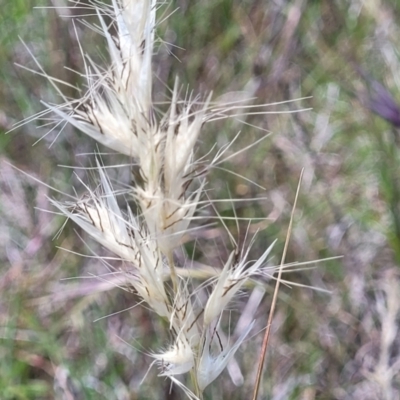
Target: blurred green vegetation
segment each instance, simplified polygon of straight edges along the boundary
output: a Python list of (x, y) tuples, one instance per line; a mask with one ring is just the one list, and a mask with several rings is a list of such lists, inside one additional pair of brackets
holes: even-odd
[[(245, 218), (269, 217), (271, 222), (261, 223), (253, 255), (260, 255), (273, 239), (278, 238), (274, 262), (279, 262), (301, 169), (305, 170), (287, 262), (302, 262), (343, 255), (341, 259), (308, 264), (317, 268), (286, 274), (289, 281), (332, 291), (329, 295), (294, 285), (282, 287), (263, 384), (264, 399), (398, 399), (400, 395), (398, 334), (383, 364), (385, 326), (379, 306), (389, 284), (399, 285), (400, 245), (400, 208), (399, 129), (393, 119), (400, 110), (400, 67), (398, 45), (400, 34), (400, 13), (397, 1), (284, 0), (273, 2), (258, 0), (175, 0), (160, 9), (160, 13), (176, 12), (159, 26), (159, 34), (163, 40), (154, 58), (156, 75), (154, 97), (163, 100), (165, 82), (172, 87), (176, 76), (197, 94), (213, 91), (215, 99), (255, 98), (256, 111), (277, 111), (286, 113), (240, 116), (206, 126), (199, 152), (203, 154), (216, 142), (221, 148), (241, 131), (229, 154), (239, 151), (271, 131), (271, 135), (253, 148), (241, 153), (210, 173), (208, 187), (212, 198), (243, 198), (243, 202), (234, 204), (237, 216)], [(57, 236), (64, 220), (41, 210), (52, 210), (47, 197), (57, 196), (37, 179), (68, 193), (77, 180), (70, 170), (57, 165), (91, 166), (94, 158), (79, 156), (97, 150), (97, 144), (69, 127), (50, 134), (33, 146), (47, 131), (36, 122), (29, 123), (6, 135), (15, 123), (44, 109), (40, 101), (61, 102), (47, 80), (15, 65), (19, 64), (38, 71), (32, 54), (49, 75), (79, 86), (79, 75), (70, 71), (83, 69), (76, 34), (85, 50), (100, 60), (104, 52), (102, 40), (77, 21), (84, 10), (75, 9), (69, 14), (40, 6), (64, 5), (66, 1), (1, 0), (0, 33), (0, 211), (1, 219), (0, 320), (0, 399), (180, 399), (184, 396), (159, 377), (153, 367), (141, 385), (152, 359), (145, 355), (168, 342), (164, 328), (141, 307), (92, 322), (133, 305), (135, 296), (114, 288), (100, 289), (96, 279), (61, 280), (73, 277), (88, 277), (105, 272), (98, 258), (82, 258), (75, 253), (107, 255), (101, 248), (80, 238), (81, 232), (70, 224)], [(237, 358), (245, 376), (245, 385), (236, 389), (226, 372), (208, 391), (206, 399), (248, 399), (262, 335), (256, 335)], [(228, 237), (220, 227), (212, 241), (201, 235), (185, 249), (199, 261), (218, 267), (228, 252)], [(258, 330), (264, 328), (272, 284), (259, 313)], [(220, 215), (234, 216), (230, 202), (216, 205)], [(115, 181), (130, 183), (127, 171), (116, 171)], [(381, 378), (390, 372), (377, 366), (396, 367), (388, 385)], [(242, 241), (247, 228), (244, 223), (237, 233), (235, 224), (228, 224)], [(298, 101), (268, 106), (264, 104), (305, 97)], [(382, 118), (382, 110), (390, 109), (392, 118)], [(65, 86), (67, 96), (75, 96), (74, 90)], [(10, 168), (10, 163), (31, 177)], [(76, 19), (76, 31), (72, 28), (71, 17)], [(377, 92), (375, 82), (380, 82), (383, 89)], [(227, 173), (226, 168), (245, 177)]]

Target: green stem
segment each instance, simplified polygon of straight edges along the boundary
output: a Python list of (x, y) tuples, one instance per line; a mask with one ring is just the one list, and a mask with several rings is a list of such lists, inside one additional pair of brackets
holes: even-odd
[(190, 374), (192, 382), (194, 388), (194, 392), (196, 396), (197, 396), (199, 400), (203, 400), (203, 394), (198, 385), (198, 383), (196, 373), (197, 368), (191, 370)]

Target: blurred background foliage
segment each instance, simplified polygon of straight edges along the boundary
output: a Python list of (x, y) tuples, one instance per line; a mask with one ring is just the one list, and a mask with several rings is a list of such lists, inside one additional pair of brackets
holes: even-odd
[[(252, 255), (258, 256), (275, 237), (279, 239), (273, 262), (279, 262), (300, 173), (304, 167), (304, 176), (287, 261), (300, 263), (343, 255), (340, 259), (307, 264), (311, 269), (288, 273), (284, 278), (299, 284), (329, 290), (330, 294), (294, 285), (282, 286), (262, 388), (263, 399), (400, 399), (399, 271), (400, 255), (400, 171), (399, 167), (400, 85), (400, 63), (398, 45), (400, 34), (400, 5), (397, 0), (204, 0), (200, 1), (176, 0), (159, 10), (166, 16), (177, 10), (159, 26), (160, 45), (154, 57), (155, 69), (154, 98), (161, 101), (166, 96), (165, 83), (172, 87), (176, 76), (196, 94), (213, 91), (215, 99), (228, 101), (253, 97), (254, 111), (274, 111), (278, 113), (241, 116), (207, 125), (199, 151), (203, 155), (215, 143), (221, 148), (241, 131), (228, 156), (272, 132), (257, 146), (237, 155), (210, 173), (208, 188), (213, 199), (234, 197), (244, 199), (234, 207), (238, 217), (269, 219), (251, 225), (252, 232), (261, 227)], [(79, 44), (101, 64), (105, 56), (103, 39), (79, 22), (87, 9), (66, 10), (67, 0), (0, 0), (0, 217), (0, 399), (183, 399), (183, 395), (157, 376), (155, 368), (148, 370), (152, 359), (145, 355), (168, 342), (163, 324), (140, 307), (121, 313), (116, 312), (134, 306), (134, 296), (92, 276), (105, 272), (98, 258), (78, 255), (109, 255), (69, 224), (60, 232), (65, 219), (42, 210), (51, 210), (48, 197), (66, 199), (45, 185), (69, 193), (91, 174), (79, 168), (94, 165), (93, 151), (107, 151), (69, 126), (48, 133), (44, 121), (28, 122), (6, 135), (14, 124), (45, 109), (41, 102), (60, 103), (61, 98), (45, 78), (28, 70), (43, 71), (78, 88), (83, 86), (78, 73), (83, 67)], [(237, 389), (226, 372), (208, 391), (206, 399), (249, 399), (262, 335), (252, 337), (237, 358), (244, 375), (244, 384)], [(199, 231), (186, 246), (186, 252), (198, 262), (218, 268), (230, 249), (225, 231), (219, 226)], [(258, 314), (258, 330), (265, 325), (272, 291), (272, 280)], [(112, 173), (114, 181), (129, 184), (129, 172), (122, 168)], [(217, 210), (222, 216), (233, 216), (232, 203), (218, 203)], [(247, 226), (231, 226), (236, 236), (242, 238)], [(61, 86), (66, 96), (77, 96), (77, 88)], [(104, 155), (106, 165), (117, 161), (113, 155)], [(303, 98), (307, 99), (276, 105), (264, 104)], [(77, 166), (76, 173), (59, 165)], [(226, 172), (234, 171), (247, 178)]]

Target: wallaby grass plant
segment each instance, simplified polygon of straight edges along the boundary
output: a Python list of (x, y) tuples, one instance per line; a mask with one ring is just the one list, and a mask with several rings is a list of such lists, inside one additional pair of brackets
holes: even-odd
[[(216, 150), (215, 155), (197, 156), (196, 145), (204, 124), (217, 120), (231, 118), (239, 119), (251, 115), (269, 114), (268, 111), (252, 111), (253, 106), (247, 105), (248, 99), (235, 99), (228, 103), (212, 102), (210, 94), (204, 99), (181, 87), (177, 77), (172, 91), (162, 103), (153, 102), (153, 76), (152, 61), (156, 40), (157, 11), (163, 5), (154, 0), (112, 0), (111, 4), (93, 2), (84, 7), (87, 12), (97, 15), (99, 24), (83, 22), (106, 39), (109, 67), (100, 66), (80, 48), (85, 70), (82, 76), (85, 85), (76, 91), (85, 93), (78, 99), (69, 99), (57, 86), (63, 82), (47, 77), (65, 103), (58, 105), (46, 104), (48, 111), (37, 116), (52, 125), (49, 132), (68, 123), (110, 149), (127, 157), (133, 176), (132, 184), (120, 189), (114, 189), (101, 155), (96, 155), (97, 184), (94, 190), (79, 178), (88, 193), (75, 196), (67, 202), (50, 201), (55, 207), (99, 243), (117, 256), (117, 267), (103, 259), (107, 269), (99, 278), (117, 285), (137, 294), (142, 304), (166, 321), (172, 341), (162, 352), (149, 353), (159, 368), (159, 376), (168, 378), (192, 399), (202, 399), (204, 390), (214, 381), (233, 360), (235, 354), (254, 326), (254, 319), (232, 339), (224, 332), (222, 326), (226, 314), (231, 314), (231, 303), (241, 296), (242, 287), (257, 277), (272, 277), (276, 268), (267, 266), (267, 259), (275, 243), (270, 243), (258, 259), (251, 261), (249, 253), (258, 234), (250, 232), (251, 220), (241, 244), (235, 239), (223, 221), (227, 218), (215, 214), (227, 231), (229, 240), (234, 249), (224, 263), (222, 270), (203, 282), (196, 281), (186, 271), (191, 262), (190, 256), (177, 265), (174, 255), (184, 236), (194, 229), (204, 229), (204, 224), (192, 229), (190, 225), (197, 209), (201, 220), (207, 220), (213, 207), (213, 201), (206, 192), (206, 175), (209, 170), (255, 145), (265, 137), (235, 153), (227, 155), (234, 140)], [(191, 385), (180, 377), (190, 373)], [(233, 216), (238, 232), (241, 218)], [(283, 272), (280, 266), (278, 284)], [(80, 8), (79, 1), (71, 6)], [(54, 123), (52, 115), (57, 117)]]
[[(276, 133), (253, 148), (207, 170), (205, 189), (218, 213), (201, 207), (192, 218), (190, 229), (220, 214), (237, 242), (243, 245), (246, 229), (234, 219), (269, 216), (274, 223), (264, 220), (249, 226), (249, 238), (260, 228), (250, 254), (257, 259), (276, 237), (273, 254), (280, 254), (301, 167), (305, 171), (287, 260), (317, 259), (344, 253), (344, 258), (306, 273), (291, 272), (286, 279), (332, 290), (330, 297), (306, 289), (281, 287), (263, 389), (272, 399), (397, 399), (399, 394), (398, 349), (399, 345), (397, 247), (397, 128), (370, 113), (378, 99), (371, 99), (366, 86), (375, 78), (391, 93), (394, 105), (380, 102), (381, 115), (390, 109), (396, 115), (399, 63), (396, 51), (400, 25), (395, 1), (279, 1), (204, 0), (200, 2), (172, 0), (170, 11), (180, 8), (169, 18), (159, 18), (156, 37), (165, 39), (153, 54), (153, 100), (162, 114), (166, 114), (172, 95), (165, 96), (165, 84), (173, 90), (178, 75), (181, 89), (178, 99), (183, 103), (187, 86), (206, 97), (213, 90), (212, 103), (238, 100), (236, 92), (244, 89), (248, 98), (257, 97), (261, 104), (311, 95), (312, 112), (280, 116), (251, 115), (241, 118), (247, 125), (241, 125), (236, 117), (203, 124), (196, 155), (207, 154), (216, 141), (219, 149), (227, 144), (239, 129), (243, 131), (223, 158), (257, 141), (262, 133), (251, 124)], [(133, 162), (101, 146), (93, 155), (96, 144), (69, 124), (59, 126), (34, 147), (30, 146), (49, 129), (30, 122), (19, 129), (16, 134), (0, 136), (1, 271), (0, 282), (0, 390), (2, 399), (56, 399), (68, 396), (77, 399), (183, 398), (182, 392), (158, 375), (157, 367), (149, 369), (149, 351), (158, 352), (173, 342), (166, 320), (137, 305), (139, 301), (124, 271), (101, 277), (101, 269), (121, 266), (114, 255), (86, 238), (78, 224), (67, 223), (55, 242), (51, 239), (66, 217), (39, 211), (53, 209), (48, 200), (54, 196), (65, 206), (66, 194), (57, 195), (39, 181), (70, 194), (72, 184), (78, 193), (71, 201), (82, 200), (84, 181), (90, 190), (102, 194), (96, 157), (103, 168), (125, 218), (126, 200), (135, 215), (139, 214), (128, 190), (131, 168), (109, 168), (113, 164)], [(3, 1), (0, 30), (0, 131), (8, 131), (13, 123), (42, 109), (41, 99), (56, 107), (64, 101), (40, 75), (21, 70), (16, 64), (38, 71), (31, 54), (37, 57), (47, 74), (72, 84), (60, 86), (68, 101), (84, 96), (88, 89), (78, 71), (85, 71), (79, 43), (97, 65), (107, 68), (110, 60), (104, 51), (105, 36), (83, 26), (80, 17), (100, 27), (98, 16), (88, 10), (74, 8), (32, 9), (39, 6), (68, 6), (64, 0)], [(229, 258), (230, 242), (228, 231), (217, 226), (187, 231), (173, 257), (179, 273), (197, 283), (217, 277), (215, 267)], [(230, 379), (219, 379), (207, 388), (205, 398), (246, 399), (254, 386), (255, 361), (259, 354), (261, 336), (251, 334), (235, 355), (246, 378), (239, 389), (231, 381), (240, 382), (235, 365), (228, 365)], [(240, 327), (256, 319), (252, 333), (265, 328), (265, 319), (253, 315), (262, 288), (269, 294), (273, 285), (268, 284), (252, 291), (243, 312), (226, 314), (220, 324), (225, 332), (235, 325), (236, 330), (230, 337), (240, 337)], [(237, 171), (265, 187), (265, 200), (248, 203), (259, 195), (259, 188), (224, 170)], [(229, 310), (243, 310), (242, 295), (229, 305)], [(36, 178), (32, 180), (10, 168), (7, 160)], [(230, 197), (240, 197), (244, 202), (215, 202)], [(266, 301), (258, 309), (266, 315), (271, 302)], [(357, 71), (357, 64), (369, 76), (368, 83)], [(190, 190), (196, 190), (200, 181), (196, 178)], [(295, 108), (289, 103), (278, 108), (288, 110)], [(75, 169), (56, 168), (60, 162)], [(166, 288), (172, 284), (166, 272)], [(242, 287), (250, 288), (259, 278)]]

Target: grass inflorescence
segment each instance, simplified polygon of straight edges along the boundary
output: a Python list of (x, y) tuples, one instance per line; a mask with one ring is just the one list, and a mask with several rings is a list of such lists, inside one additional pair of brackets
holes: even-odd
[[(132, 181), (122, 189), (114, 189), (110, 174), (103, 163), (106, 156), (96, 155), (97, 176), (94, 190), (82, 178), (78, 178), (86, 192), (64, 202), (50, 200), (53, 205), (96, 241), (114, 254), (117, 258), (111, 263), (104, 261), (106, 272), (120, 280), (116, 285), (136, 294), (139, 303), (164, 321), (170, 340), (162, 351), (149, 353), (158, 367), (160, 377), (167, 377), (191, 399), (202, 399), (204, 390), (216, 379), (233, 360), (235, 354), (254, 326), (254, 320), (232, 337), (223, 331), (225, 316), (233, 311), (231, 304), (242, 295), (242, 290), (248, 281), (262, 276), (274, 243), (270, 244), (258, 259), (251, 260), (249, 254), (257, 233), (249, 233), (250, 223), (241, 244), (236, 240), (224, 222), (225, 216), (215, 214), (227, 231), (229, 243), (233, 248), (219, 272), (214, 265), (214, 276), (201, 282), (180, 271), (189, 268), (192, 261), (189, 253), (177, 263), (175, 253), (182, 245), (184, 236), (192, 233), (194, 214), (203, 215), (197, 222), (197, 229), (203, 229), (211, 211), (216, 211), (207, 188), (207, 175), (210, 170), (255, 145), (250, 145), (235, 153), (230, 152), (230, 142), (200, 157), (197, 144), (204, 125), (219, 120), (271, 113), (248, 105), (248, 99), (239, 99), (228, 102), (212, 102), (212, 93), (203, 98), (182, 87), (177, 77), (173, 87), (161, 104), (153, 101), (153, 55), (155, 51), (157, 19), (160, 6), (155, 0), (121, 1), (115, 0), (109, 5), (97, 2), (84, 8), (98, 17), (98, 23), (83, 23), (106, 38), (108, 66), (99, 66), (80, 46), (84, 67), (80, 98), (71, 100), (59, 88), (57, 79), (48, 78), (64, 102), (60, 105), (46, 104), (48, 111), (38, 115), (53, 130), (68, 123), (109, 149), (126, 157), (132, 172)], [(238, 233), (241, 219), (235, 217)], [(102, 275), (98, 278), (106, 281), (110, 278)], [(228, 322), (228, 330), (234, 329)]]

